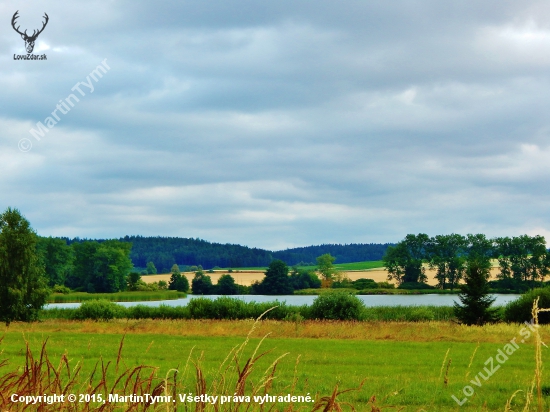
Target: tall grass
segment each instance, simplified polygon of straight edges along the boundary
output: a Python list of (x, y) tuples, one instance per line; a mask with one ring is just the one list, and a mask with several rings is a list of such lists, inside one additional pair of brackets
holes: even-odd
[(454, 309), (453, 307), (436, 306), (427, 306), (387, 306), (369, 307), (365, 308), (363, 320), (368, 321), (377, 321), (390, 322), (395, 321), (400, 322), (405, 321), (409, 322), (432, 321), (448, 321), (455, 320)]
[[(345, 403), (339, 400), (340, 395), (351, 390), (361, 390), (362, 382), (358, 388), (339, 391), (337, 385), (331, 395), (325, 396), (315, 393), (310, 396), (295, 392), (298, 381), (298, 358), (295, 364), (294, 377), (289, 385), (275, 387), (274, 383), (279, 376), (276, 372), (280, 362), (288, 353), (283, 354), (273, 359), (263, 373), (257, 361), (268, 356), (270, 351), (261, 351), (261, 346), (267, 336), (260, 340), (250, 356), (244, 356), (252, 334), (261, 317), (268, 314), (270, 309), (258, 317), (243, 343), (232, 348), (213, 374), (202, 368), (203, 353), (194, 356), (192, 349), (183, 368), (172, 369), (164, 376), (158, 376), (158, 368), (142, 365), (127, 368), (122, 357), (124, 336), (121, 340), (115, 362), (98, 361), (90, 376), (81, 375), (82, 364), (70, 365), (67, 353), (62, 355), (56, 367), (49, 358), (46, 340), (42, 344), (39, 356), (35, 356), (27, 343), (25, 365), (5, 372), (9, 360), (0, 360), (0, 410), (18, 411), (35, 410), (42, 412), (64, 411), (98, 411), (109, 412), (117, 410), (134, 411), (176, 411), (180, 410), (202, 412), (262, 411), (282, 410), (341, 411)], [(14, 393), (19, 401), (27, 396), (36, 397), (33, 405), (11, 401)], [(42, 395), (65, 394), (62, 398), (53, 403)], [(218, 396), (216, 403), (205, 401), (201, 395)], [(109, 402), (113, 394), (124, 399), (119, 402)], [(152, 402), (150, 397), (163, 397), (159, 403)], [(267, 396), (260, 404), (254, 396)], [(76, 394), (76, 401), (69, 398), (68, 394)], [(186, 395), (192, 395), (194, 401), (190, 402)], [(371, 398), (370, 404), (375, 408), (375, 400)]]
[(187, 297), (186, 293), (174, 291), (158, 291), (150, 292), (136, 291), (128, 292), (106, 293), (94, 293), (78, 292), (67, 294), (55, 293), (50, 295), (47, 303), (75, 303), (93, 300), (97, 300), (101, 299), (111, 301), (126, 302), (149, 301), (171, 300)]

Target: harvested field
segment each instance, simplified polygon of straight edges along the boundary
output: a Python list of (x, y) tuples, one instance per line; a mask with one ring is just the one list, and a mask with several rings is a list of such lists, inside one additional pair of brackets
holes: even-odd
[[(249, 286), (256, 281), (261, 281), (264, 277), (265, 270), (255, 270), (243, 271), (239, 270), (231, 273), (227, 271), (215, 271), (212, 273), (205, 273), (211, 277), (213, 283), (215, 284), (222, 275), (229, 274), (234, 278), (236, 283), (242, 285)], [(357, 271), (347, 271), (341, 272), (351, 280), (356, 280), (362, 278), (370, 278), (377, 282), (387, 281), (387, 271), (383, 268), (370, 269)], [(157, 275), (150, 275), (142, 276), (142, 279), (147, 283), (157, 282), (161, 280), (169, 282), (171, 274), (159, 274)], [(437, 282), (434, 278), (437, 271), (426, 268), (426, 274), (428, 278), (428, 284), (436, 286)], [(491, 279), (495, 279), (500, 270), (499, 266), (491, 268)], [(188, 279), (190, 283), (194, 276), (194, 272), (185, 272), (184, 274)]]

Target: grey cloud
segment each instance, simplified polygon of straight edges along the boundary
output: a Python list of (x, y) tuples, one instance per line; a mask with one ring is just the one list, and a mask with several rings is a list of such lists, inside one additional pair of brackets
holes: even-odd
[[(509, 235), (537, 231), (549, 234), (548, 198), (541, 189), (547, 183), (550, 171), (549, 96), (550, 7), (544, 2), (362, 2), (202, 2), (194, 1), (154, 3), (111, 1), (18, 4), (8, 1), (0, 9), (7, 17), (19, 8), (26, 25), (39, 24), (43, 10), (51, 16), (49, 26), (40, 37), (48, 62), (11, 61), (12, 53), (22, 53), (22, 41), (8, 24), (0, 28), (0, 209), (9, 205), (21, 208), (41, 234), (107, 238), (131, 234), (187, 236), (273, 248), (330, 242), (394, 242), (408, 233), (484, 232), (490, 235)], [(111, 68), (61, 121), (38, 142), (31, 137), (28, 130), (51, 114), (57, 104), (106, 57)], [(18, 152), (17, 141), (29, 137), (34, 147), (29, 153)]]

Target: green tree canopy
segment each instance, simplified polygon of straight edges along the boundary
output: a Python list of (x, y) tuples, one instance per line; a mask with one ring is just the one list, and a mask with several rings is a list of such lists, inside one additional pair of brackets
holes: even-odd
[(313, 288), (321, 288), (321, 281), (317, 275), (313, 272), (302, 269), (295, 267), (292, 271), (290, 275), (290, 282), (294, 290), (297, 290)]
[(436, 269), (436, 273), (435, 277), (438, 282), (438, 286), (442, 289), (450, 288), (454, 289), (463, 278), (465, 270), (467, 240), (464, 236), (457, 234), (449, 235), (438, 235), (430, 239), (428, 246), (428, 255), (430, 262), (430, 267)]
[(336, 258), (331, 255), (327, 253), (320, 256), (316, 258), (317, 264), (317, 269), (323, 279), (328, 281), (333, 280), (333, 276), (336, 272), (335, 268), (334, 268), (333, 264)]
[(0, 216), (0, 320), (8, 325), (14, 320), (25, 321), (37, 320), (39, 311), (46, 302), (49, 292), (44, 268), (37, 252), (37, 237), (30, 224), (17, 209), (7, 208)]
[(50, 287), (57, 285), (65, 285), (67, 278), (72, 271), (74, 258), (73, 250), (67, 243), (65, 239), (49, 237), (38, 237), (37, 250), (45, 267), (45, 272)]
[(549, 273), (550, 265), (550, 255), (546, 247), (546, 242), (544, 236), (533, 236), (524, 235), (516, 237), (503, 237), (495, 239), (495, 255), (498, 259), (501, 270), (499, 278), (503, 280), (511, 279), (516, 282), (529, 282), (532, 287), (542, 282)]
[(290, 279), (288, 275), (289, 268), (283, 261), (275, 259), (271, 262), (265, 274), (265, 276), (261, 283), (256, 286), (256, 289), (259, 293), (267, 295), (282, 295), (293, 294), (294, 290), (290, 282)]
[(388, 273), (388, 280), (394, 280), (401, 284), (407, 282), (426, 282), (425, 270), (423, 264), (428, 258), (428, 251), (429, 239), (428, 235), (422, 233), (417, 235), (408, 234), (405, 239), (394, 246), (389, 246), (383, 258), (384, 265)]
[(152, 261), (148, 262), (146, 266), (147, 274), (157, 274), (157, 269), (154, 264), (155, 263), (151, 262)]
[(134, 291), (138, 290), (139, 285), (143, 283), (144, 283), (141, 278), (141, 274), (137, 272), (132, 272), (128, 275), (127, 282), (127, 289), (130, 291)]
[(130, 243), (122, 242), (115, 240), (108, 240), (100, 243), (93, 241), (82, 242), (73, 244), (75, 256), (73, 273), (67, 281), (70, 287), (83, 289), (89, 292), (117, 292), (126, 289), (127, 283), (127, 277), (133, 265), (129, 257), (131, 247)]
[(191, 287), (193, 295), (207, 295), (211, 293), (213, 287), (211, 277), (205, 274), (202, 270), (198, 270), (195, 274), (194, 278), (192, 279), (192, 283)]
[(182, 275), (178, 265), (174, 264), (171, 270), (171, 277), (168, 285), (168, 289), (183, 292), (187, 292), (189, 289), (189, 282), (186, 276)]
[(227, 274), (221, 276), (218, 280), (217, 285), (217, 293), (221, 295), (237, 295), (239, 292), (239, 288), (234, 279), (231, 275)]

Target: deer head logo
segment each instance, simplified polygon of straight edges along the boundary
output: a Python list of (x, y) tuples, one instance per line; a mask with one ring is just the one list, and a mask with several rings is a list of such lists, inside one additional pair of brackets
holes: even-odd
[(48, 14), (44, 13), (45, 22), (43, 22), (43, 26), (39, 31), (34, 30), (31, 36), (27, 35), (27, 29), (25, 32), (21, 32), (19, 29), (20, 26), (16, 27), (15, 28), (16, 20), (18, 17), (18, 11), (16, 11), (12, 18), (12, 26), (17, 33), (21, 35), (22, 38), (25, 42), (25, 46), (28, 53), (32, 53), (34, 48), (35, 41), (39, 34), (43, 31), (47, 24), (49, 20)]

